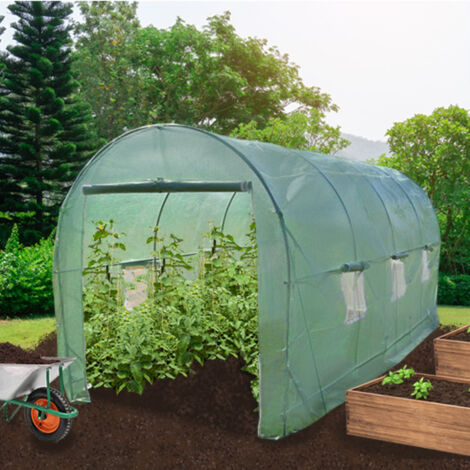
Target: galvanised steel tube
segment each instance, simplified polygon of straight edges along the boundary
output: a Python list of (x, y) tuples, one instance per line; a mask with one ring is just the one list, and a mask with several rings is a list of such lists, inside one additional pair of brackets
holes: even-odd
[(123, 193), (150, 193), (154, 192), (158, 193), (185, 192), (247, 192), (251, 191), (252, 186), (250, 181), (234, 182), (216, 182), (194, 181), (178, 181), (158, 180), (149, 182), (129, 183), (103, 184), (83, 185), (82, 190), (85, 195)]

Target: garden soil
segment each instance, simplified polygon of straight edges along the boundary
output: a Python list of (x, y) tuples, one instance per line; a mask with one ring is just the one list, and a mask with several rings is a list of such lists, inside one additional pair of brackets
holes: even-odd
[(470, 342), (470, 334), (465, 331), (463, 331), (459, 333), (448, 338), (446, 339), (452, 340), (465, 341)]
[(34, 351), (26, 351), (21, 348), (10, 343), (6, 342), (7, 343), (0, 343), (0, 363), (33, 364), (47, 364), (52, 363), (58, 361), (53, 361), (41, 359), (41, 355)]
[[(240, 362), (233, 358), (225, 362), (217, 360), (208, 362), (191, 377), (159, 381), (145, 390), (142, 396), (123, 392), (117, 397), (113, 391), (105, 389), (91, 389), (92, 402), (79, 407), (79, 416), (74, 420), (70, 434), (58, 445), (40, 442), (32, 436), (20, 414), (10, 424), (0, 422), (0, 463), (3, 469), (152, 469), (218, 469), (323, 469), (394, 469), (470, 469), (470, 458), (451, 454), (345, 435), (345, 408), (343, 404), (306, 429), (278, 441), (268, 441), (257, 438), (257, 416), (254, 410), (256, 403), (251, 395), (248, 375), (240, 371)], [(432, 339), (444, 332), (437, 330), (396, 367), (407, 365), (420, 372), (434, 373), (434, 365)], [(56, 355), (55, 336), (50, 336), (35, 350), (43, 355)]]

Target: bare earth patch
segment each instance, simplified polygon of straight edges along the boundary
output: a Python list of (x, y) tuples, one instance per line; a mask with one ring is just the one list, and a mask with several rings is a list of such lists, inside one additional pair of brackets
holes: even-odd
[[(37, 441), (29, 432), (20, 413), (11, 424), (0, 423), (1, 442), (0, 459), (3, 468), (22, 469), (41, 468), (41, 462), (47, 462), (48, 468), (85, 469), (118, 469), (123, 468), (146, 469), (319, 469), (405, 469), (416, 468), (437, 469), (470, 469), (470, 458), (451, 454), (349, 436), (345, 432), (345, 408), (342, 404), (310, 427), (279, 441), (268, 441), (257, 438), (257, 422), (256, 403), (251, 395), (248, 375), (239, 371), (240, 361), (233, 358), (225, 362), (217, 360), (206, 363), (204, 367), (195, 367), (197, 374), (186, 378), (159, 381), (147, 387), (142, 396), (123, 392), (118, 397), (113, 390), (101, 389), (91, 390), (92, 403), (79, 406), (79, 415), (74, 421), (70, 435), (58, 445), (50, 445)], [(434, 373), (432, 339), (441, 334), (443, 330), (436, 330), (394, 369), (406, 364), (419, 372)], [(35, 351), (42, 355), (56, 355), (55, 335), (50, 335)]]

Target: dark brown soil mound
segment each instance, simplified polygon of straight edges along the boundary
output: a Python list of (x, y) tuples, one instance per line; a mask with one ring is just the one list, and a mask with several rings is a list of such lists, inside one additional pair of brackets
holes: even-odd
[[(470, 469), (470, 458), (435, 451), (349, 436), (345, 433), (345, 406), (341, 405), (307, 429), (279, 441), (268, 441), (257, 438), (257, 413), (253, 412), (256, 404), (251, 396), (248, 376), (238, 370), (239, 361), (231, 359), (225, 363), (218, 361), (209, 362), (195, 375), (185, 379), (159, 381), (145, 390), (142, 396), (126, 393), (116, 396), (115, 391), (103, 389), (91, 390), (92, 403), (80, 406), (79, 415), (74, 421), (70, 435), (58, 445), (50, 445), (36, 440), (29, 432), (21, 416), (17, 416), (10, 424), (0, 423), (1, 442), (0, 457), (2, 468), (19, 470), (44, 468), (87, 469), (200, 469), (316, 469), (320, 470), (341, 469), (385, 469), (389, 470), (417, 468), (436, 469)], [(442, 334), (442, 330), (433, 333), (394, 369), (405, 364), (421, 372), (434, 373), (432, 338)], [(56, 355), (55, 340), (48, 338), (50, 350), (46, 351), (40, 345), (41, 354)]]
[(35, 352), (41, 356), (50, 356), (54, 357), (57, 356), (57, 337), (55, 332), (53, 332), (48, 335), (44, 337), (37, 347), (36, 346)]
[(0, 343), (0, 363), (32, 364), (49, 364), (55, 361), (45, 360), (41, 359), (41, 355), (36, 352), (28, 351), (24, 350), (20, 347), (14, 345), (8, 342), (4, 343)]

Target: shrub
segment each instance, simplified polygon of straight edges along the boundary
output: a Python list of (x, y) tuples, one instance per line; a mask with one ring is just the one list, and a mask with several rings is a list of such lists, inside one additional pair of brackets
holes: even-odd
[(470, 306), (470, 275), (460, 274), (462, 275), (454, 275), (439, 273), (438, 303), (444, 305), (453, 305)]
[(34, 314), (48, 314), (53, 312), (52, 269), (52, 260), (54, 243), (51, 236), (32, 246), (24, 247), (19, 243), (19, 231), (15, 224), (8, 240), (4, 251), (0, 251), (0, 316), (7, 317), (19, 317)]

